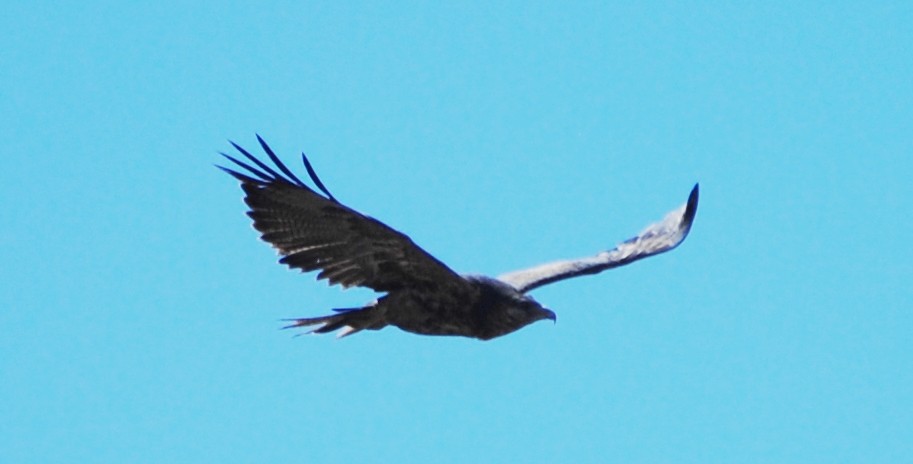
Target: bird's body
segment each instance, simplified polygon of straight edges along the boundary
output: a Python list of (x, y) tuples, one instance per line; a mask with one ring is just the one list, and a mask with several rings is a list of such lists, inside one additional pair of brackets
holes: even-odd
[(488, 277), (468, 275), (460, 277), (465, 279), (465, 286), (457, 291), (431, 294), (425, 291), (417, 291), (407, 288), (389, 293), (364, 308), (349, 308), (337, 310), (338, 314), (315, 318), (295, 319), (293, 326), (324, 324), (314, 332), (322, 333), (345, 327), (340, 334), (347, 335), (361, 329), (377, 330), (390, 325), (415, 334), (463, 336), (486, 340), (507, 334), (539, 319), (555, 319), (554, 313), (540, 306), (529, 297), (525, 297), (507, 284)]
[(687, 203), (635, 237), (593, 257), (551, 263), (493, 278), (473, 275), (459, 275), (419, 247), (403, 234), (338, 202), (324, 186), (302, 153), (302, 159), (312, 181), (324, 195), (320, 195), (299, 180), (258, 136), (258, 141), (281, 174), (237, 145), (232, 145), (256, 167), (222, 153), (247, 173), (221, 168), (241, 181), (255, 229), (284, 256), (279, 262), (306, 272), (319, 270), (318, 278), (346, 287), (363, 286), (385, 294), (363, 308), (336, 309), (336, 314), (319, 317), (293, 319), (289, 327), (319, 326), (312, 332), (324, 333), (342, 329), (340, 337), (364, 330), (377, 330), (391, 325), (408, 332), (424, 335), (456, 335), (486, 340), (508, 334), (538, 320), (556, 318), (555, 313), (543, 307), (525, 292), (561, 279), (599, 272), (672, 249), (687, 236), (697, 208), (697, 185), (692, 191)]

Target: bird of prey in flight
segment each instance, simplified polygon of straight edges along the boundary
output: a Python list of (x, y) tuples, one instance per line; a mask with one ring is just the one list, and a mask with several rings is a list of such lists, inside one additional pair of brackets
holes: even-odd
[(330, 285), (366, 287), (385, 295), (363, 307), (334, 309), (334, 314), (318, 317), (291, 319), (290, 327), (316, 326), (313, 333), (328, 333), (340, 329), (339, 338), (364, 330), (377, 330), (390, 325), (415, 334), (464, 336), (485, 340), (508, 334), (541, 319), (556, 320), (556, 315), (528, 295), (530, 291), (546, 284), (573, 277), (596, 273), (674, 249), (686, 238), (695, 216), (698, 202), (698, 184), (694, 186), (686, 203), (640, 233), (611, 249), (589, 257), (553, 262), (495, 277), (459, 274), (418, 246), (406, 235), (339, 202), (322, 183), (304, 154), (302, 161), (318, 193), (299, 179), (258, 135), (259, 143), (271, 162), (272, 166), (254, 156), (237, 144), (230, 142), (245, 160), (222, 153), (236, 168), (219, 167), (240, 181), (254, 229), (283, 256), (278, 262), (303, 272), (318, 271), (317, 279), (327, 279)]

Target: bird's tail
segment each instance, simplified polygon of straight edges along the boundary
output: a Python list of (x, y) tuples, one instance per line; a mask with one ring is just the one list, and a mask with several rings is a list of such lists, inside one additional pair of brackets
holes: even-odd
[(307, 333), (325, 334), (341, 328), (344, 329), (337, 334), (338, 339), (358, 332), (365, 329), (378, 330), (387, 325), (382, 314), (374, 304), (365, 307), (355, 308), (340, 308), (334, 309), (337, 314), (311, 318), (304, 318), (286, 319), (291, 323), (282, 328), (285, 329), (320, 325)]

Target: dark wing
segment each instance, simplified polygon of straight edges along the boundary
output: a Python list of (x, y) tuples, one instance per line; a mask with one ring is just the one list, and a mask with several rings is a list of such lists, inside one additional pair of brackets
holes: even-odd
[(311, 179), (326, 197), (319, 194), (307, 186), (290, 171), (258, 135), (261, 146), (280, 173), (236, 144), (230, 142), (254, 166), (223, 153), (226, 158), (244, 170), (240, 172), (220, 166), (224, 171), (240, 180), (254, 228), (262, 233), (261, 238), (277, 249), (282, 256), (279, 262), (304, 271), (320, 270), (318, 279), (328, 279), (330, 284), (367, 287), (380, 292), (387, 292), (406, 287), (423, 288), (432, 291), (444, 285), (466, 285), (464, 279), (419, 247), (407, 236), (370, 217), (361, 214), (338, 202), (323, 185), (302, 152), (302, 158)]
[(498, 276), (499, 280), (508, 283), (521, 292), (526, 292), (546, 284), (565, 279), (582, 275), (598, 273), (602, 271), (627, 264), (640, 259), (668, 251), (676, 247), (685, 239), (689, 232), (694, 219), (698, 204), (699, 186), (695, 184), (685, 205), (667, 214), (664, 219), (649, 226), (638, 235), (621, 243), (611, 250), (602, 252), (592, 257), (548, 263), (528, 269), (513, 272)]

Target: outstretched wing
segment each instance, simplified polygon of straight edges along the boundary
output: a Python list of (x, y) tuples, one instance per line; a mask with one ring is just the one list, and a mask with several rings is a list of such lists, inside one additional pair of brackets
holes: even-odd
[(406, 287), (433, 289), (448, 285), (465, 285), (463, 278), (416, 245), (409, 237), (372, 218), (361, 214), (340, 203), (332, 196), (319, 179), (303, 153), (301, 157), (311, 179), (325, 196), (319, 194), (307, 186), (290, 171), (258, 134), (259, 143), (279, 172), (234, 143), (230, 142), (252, 165), (223, 153), (226, 158), (241, 168), (241, 172), (218, 166), (240, 181), (255, 229), (262, 233), (261, 238), (278, 250), (282, 257), (279, 262), (306, 272), (319, 270), (318, 279), (327, 279), (331, 285), (340, 284), (345, 287), (362, 286), (381, 292), (387, 292)]
[(611, 250), (602, 252), (594, 256), (578, 259), (552, 262), (524, 270), (517, 271), (498, 276), (499, 280), (508, 283), (521, 292), (527, 292), (535, 288), (557, 281), (582, 275), (598, 273), (608, 269), (624, 265), (640, 259), (668, 251), (679, 245), (689, 233), (698, 206), (699, 186), (695, 184), (686, 203), (679, 208), (667, 214), (664, 219), (649, 226), (638, 235), (621, 243)]

